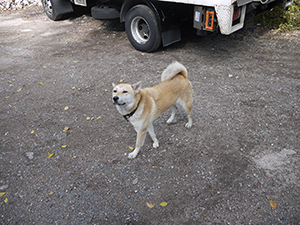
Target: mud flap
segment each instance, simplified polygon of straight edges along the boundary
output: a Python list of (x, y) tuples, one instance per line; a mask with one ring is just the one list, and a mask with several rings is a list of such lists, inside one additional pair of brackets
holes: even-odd
[(52, 4), (56, 14), (59, 15), (67, 14), (68, 13), (72, 13), (74, 11), (72, 5), (72, 3), (68, 0), (52, 0)]
[(162, 41), (163, 47), (165, 47), (181, 40), (181, 33), (179, 25), (178, 27), (171, 28), (167, 30), (162, 32)]

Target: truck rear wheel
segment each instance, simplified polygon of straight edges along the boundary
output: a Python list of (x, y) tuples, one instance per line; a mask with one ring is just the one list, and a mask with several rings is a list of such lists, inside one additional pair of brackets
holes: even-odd
[(161, 35), (159, 23), (158, 19), (154, 12), (148, 7), (144, 5), (137, 5), (131, 9), (127, 14), (125, 20), (125, 27), (126, 33), (130, 42), (137, 50), (145, 52), (151, 52), (156, 50), (161, 44)]

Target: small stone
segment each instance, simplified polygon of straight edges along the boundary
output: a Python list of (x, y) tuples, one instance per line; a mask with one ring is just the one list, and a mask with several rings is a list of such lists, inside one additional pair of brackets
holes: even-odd
[(138, 183), (138, 178), (135, 178), (132, 183), (134, 185)]
[(27, 152), (26, 155), (29, 159), (33, 159), (34, 157), (33, 158), (34, 154), (33, 152)]

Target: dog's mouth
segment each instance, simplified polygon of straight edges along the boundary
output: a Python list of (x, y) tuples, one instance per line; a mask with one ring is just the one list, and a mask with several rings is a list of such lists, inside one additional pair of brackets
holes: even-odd
[(125, 105), (126, 103), (125, 102), (121, 104), (115, 101), (112, 103), (115, 105)]

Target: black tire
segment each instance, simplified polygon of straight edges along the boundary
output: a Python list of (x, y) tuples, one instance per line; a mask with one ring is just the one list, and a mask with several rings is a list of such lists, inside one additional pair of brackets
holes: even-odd
[(134, 47), (136, 49), (143, 52), (152, 52), (159, 48), (161, 44), (161, 31), (158, 18), (152, 10), (148, 7), (144, 5), (137, 5), (131, 9), (127, 14), (125, 20), (125, 28), (127, 36), (130, 42)]
[(42, 2), (43, 7), (45, 12), (48, 17), (49, 18), (54, 21), (60, 20), (62, 17), (62, 15), (57, 14), (55, 8), (54, 9), (52, 0), (41, 0)]

